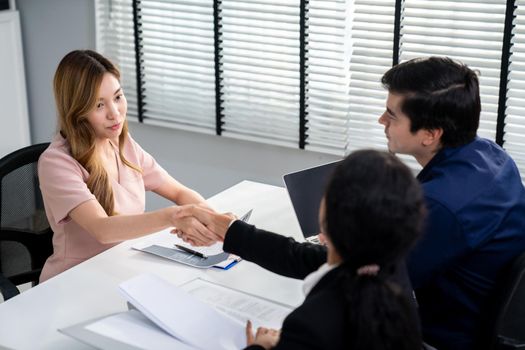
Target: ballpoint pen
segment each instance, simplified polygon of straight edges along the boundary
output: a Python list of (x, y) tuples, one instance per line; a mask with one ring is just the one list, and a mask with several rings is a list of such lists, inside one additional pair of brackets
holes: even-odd
[(248, 222), (249, 219), (253, 211), (253, 209), (250, 209), (249, 211), (239, 218), (239, 220), (246, 222)]
[(201, 258), (205, 259), (208, 257), (202, 253), (186, 247), (178, 244), (174, 244), (175, 247), (183, 251), (194, 255)]

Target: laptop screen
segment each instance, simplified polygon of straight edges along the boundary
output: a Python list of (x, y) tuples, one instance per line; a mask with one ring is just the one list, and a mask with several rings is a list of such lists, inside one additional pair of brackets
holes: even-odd
[(323, 196), (327, 184), (333, 172), (340, 161), (336, 161), (284, 175), (283, 178), (285, 184), (295, 212), (303, 234), (305, 238), (319, 234), (319, 229), (318, 214), (321, 200)]

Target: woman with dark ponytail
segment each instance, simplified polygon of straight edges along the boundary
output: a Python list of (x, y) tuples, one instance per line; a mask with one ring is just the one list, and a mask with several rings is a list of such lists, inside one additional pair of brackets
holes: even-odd
[(339, 262), (341, 290), (344, 296), (347, 329), (345, 343), (347, 349), (421, 349), (421, 342), (417, 322), (408, 299), (401, 291), (401, 286), (392, 280), (400, 263), (419, 235), (422, 221), (423, 207), (422, 196), (419, 186), (407, 167), (391, 154), (372, 151), (359, 151), (349, 156), (335, 171), (326, 191), (324, 207), (321, 214), (322, 231), (329, 243), (329, 264), (330, 262), (330, 249), (334, 251), (334, 265)]
[[(328, 185), (320, 211), (321, 233), (325, 246), (308, 243), (299, 243), (290, 238), (264, 231), (238, 220), (232, 221), (231, 215), (215, 213), (195, 206), (180, 207), (177, 217), (194, 216), (211, 230), (224, 238), (224, 250), (238, 255), (272, 271), (290, 277), (304, 279), (305, 301), (285, 319), (281, 331), (259, 328), (254, 337), (249, 321), (247, 327), (247, 349), (288, 349), (418, 350), (423, 348), (416, 314), (403, 261), (406, 254), (419, 236), (424, 214), (422, 194), (418, 183), (406, 166), (392, 154), (370, 150), (353, 152), (336, 169)], [(184, 239), (191, 240), (191, 234), (179, 232)]]

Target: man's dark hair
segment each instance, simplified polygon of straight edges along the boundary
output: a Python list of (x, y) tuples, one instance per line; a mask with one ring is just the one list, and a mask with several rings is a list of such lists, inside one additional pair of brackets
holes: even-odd
[[(358, 350), (421, 350), (421, 338), (415, 313), (410, 309), (410, 303), (400, 286), (391, 281), (396, 268), (419, 237), (424, 219), (424, 202), (420, 185), (411, 172), (397, 157), (389, 153), (371, 150), (361, 150), (351, 154), (336, 168), (328, 185), (325, 195), (325, 219), (321, 224), (334, 247), (343, 260), (341, 272), (341, 291), (346, 302), (346, 315), (348, 328), (346, 332), (347, 348)], [(373, 264), (378, 265), (380, 269), (378, 275), (372, 276), (356, 274), (359, 267)]]
[(410, 118), (412, 134), (421, 129), (429, 130), (440, 128), (444, 131), (440, 143), (445, 147), (456, 147), (469, 143), (475, 138), (479, 123), (481, 109), (478, 78), (476, 73), (465, 65), (445, 57), (432, 57), (428, 58), (418, 58), (407, 61), (395, 66), (385, 73), (381, 80), (384, 87), (391, 93), (404, 95), (401, 111)]

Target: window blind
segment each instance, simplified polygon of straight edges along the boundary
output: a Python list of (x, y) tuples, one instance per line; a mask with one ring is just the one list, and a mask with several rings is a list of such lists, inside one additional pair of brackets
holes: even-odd
[(383, 74), (392, 67), (393, 57), (393, 50), (395, 11), (395, 0), (355, 0), (353, 7), (351, 36), (353, 45), (350, 60), (349, 106), (348, 122), (349, 128), (346, 153), (362, 148), (369, 148), (386, 149), (387, 141), (384, 132), (384, 127), (377, 122), (385, 110), (385, 105), (387, 94), (380, 81)]
[(297, 147), (299, 138), (299, 64), (300, 60), (299, 49), (299, 0), (221, 0), (219, 4), (219, 20), (221, 33), (220, 52), (221, 86), (221, 96), (223, 112), (223, 135), (243, 139), (288, 146)]
[(525, 181), (525, 1), (523, 0), (516, 1), (517, 7), (515, 11), (515, 18), (514, 22), (515, 26), (513, 32), (510, 65), (509, 79), (508, 86), (506, 115), (505, 122), (504, 147), (516, 162), (520, 171), (523, 180)]
[(502, 43), (505, 19), (506, 0), (481, 0), (477, 1), (469, 0), (444, 1), (438, 0), (405, 0), (401, 32), (401, 49), (400, 62), (416, 57), (433, 55), (448, 56), (466, 63), (469, 67), (480, 72), (479, 78), (482, 109), (478, 134), (495, 141), (498, 106)]
[[(380, 84), (380, 78), (392, 65), (393, 60), (405, 61), (415, 57), (434, 55), (448, 56), (462, 61), (480, 72), (482, 110), (479, 135), (494, 140), (497, 135), (525, 175), (525, 116), (525, 19), (524, 0), (516, 0), (517, 9), (515, 13), (506, 99), (500, 90), (506, 5), (505, 0), (281, 0), (96, 0), (97, 49), (117, 63), (122, 71), (122, 82), (128, 101), (130, 120), (138, 116), (137, 75), (140, 71), (143, 122), (292, 147), (304, 144), (307, 150), (343, 155), (360, 148), (387, 148), (383, 128), (377, 120), (384, 110), (387, 93)], [(133, 5), (137, 8), (139, 70), (136, 66)], [(419, 167), (411, 157), (402, 157), (416, 171)], [(396, 18), (396, 4), (401, 4), (401, 16)], [(400, 27), (400, 36), (393, 37)], [(498, 126), (498, 107), (501, 120)]]
[(215, 81), (213, 0), (142, 0), (138, 3), (140, 7), (141, 23), (141, 33), (140, 38), (144, 79), (143, 90), (145, 104), (143, 117), (146, 123), (163, 124), (208, 133), (215, 133)]
[(125, 94), (128, 104), (128, 111), (127, 115), (130, 120), (138, 120), (136, 67), (134, 33), (133, 12), (132, 0), (97, 0), (95, 3), (96, 8), (97, 50), (106, 56), (119, 67), (121, 74), (121, 86)]
[(350, 64), (351, 46), (351, 22), (348, 20), (353, 1), (310, 0), (307, 6), (306, 19), (308, 24), (306, 31), (306, 73), (308, 78), (306, 96), (306, 124), (307, 130), (306, 149), (335, 154), (343, 155), (347, 147), (348, 129)]

